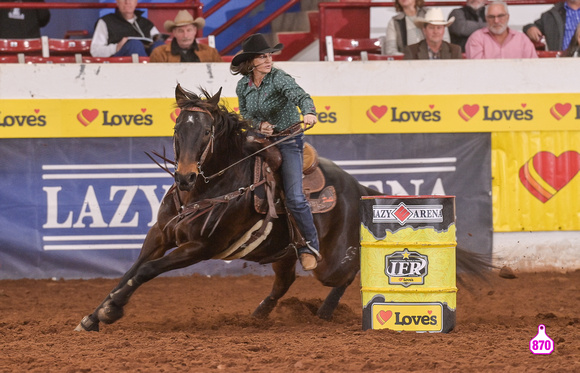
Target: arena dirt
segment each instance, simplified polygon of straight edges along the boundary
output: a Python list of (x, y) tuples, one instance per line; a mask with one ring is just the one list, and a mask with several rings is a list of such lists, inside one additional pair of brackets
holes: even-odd
[[(569, 273), (516, 273), (516, 279), (503, 279), (495, 272), (486, 283), (469, 281), (469, 291), (465, 284), (459, 286), (456, 329), (449, 334), (423, 334), (377, 330), (361, 331), (362, 308), (358, 278), (347, 291), (331, 322), (318, 320), (312, 313), (329, 291), (311, 277), (300, 277), (267, 321), (257, 321), (250, 317), (251, 312), (269, 292), (273, 278), (252, 276), (232, 277), (162, 277), (142, 286), (125, 308), (125, 317), (113, 325), (102, 325), (99, 333), (73, 332), (83, 316), (89, 313), (115, 285), (116, 281), (107, 279), (55, 281), (37, 280), (0, 281), (0, 372), (213, 372), (393, 372), (424, 371), (499, 372), (580, 371), (580, 270)], [(555, 351), (550, 355), (533, 355), (528, 348), (530, 339), (536, 335), (539, 323), (546, 325), (546, 332), (555, 341)]]

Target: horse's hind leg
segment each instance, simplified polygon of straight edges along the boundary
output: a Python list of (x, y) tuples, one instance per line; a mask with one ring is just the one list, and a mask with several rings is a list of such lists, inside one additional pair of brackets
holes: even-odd
[(271, 292), (260, 304), (252, 314), (253, 317), (262, 319), (267, 317), (275, 307), (279, 299), (284, 296), (296, 278), (295, 269), (296, 261), (293, 257), (285, 260), (273, 263), (272, 267), (275, 273), (275, 280)]
[(317, 312), (317, 316), (322, 319), (327, 320), (331, 319), (334, 311), (338, 305), (341, 298), (344, 294), (346, 289), (353, 281), (355, 276), (352, 277), (346, 284), (332, 288), (332, 289), (321, 306), (320, 307)]

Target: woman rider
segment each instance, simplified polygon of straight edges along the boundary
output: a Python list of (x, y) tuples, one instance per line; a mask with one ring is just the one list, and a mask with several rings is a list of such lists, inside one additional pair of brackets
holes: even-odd
[[(285, 130), (300, 121), (299, 107), (305, 125), (314, 125), (317, 121), (315, 107), (312, 99), (295, 81), (292, 77), (283, 71), (273, 67), (272, 53), (279, 51), (284, 47), (280, 43), (271, 48), (262, 34), (253, 34), (242, 42), (242, 50), (232, 60), (230, 69), (233, 74), (243, 74), (237, 85), (236, 92), (238, 97), (240, 113), (256, 130), (277, 140), (276, 134)], [(306, 247), (297, 248), (297, 254), (304, 270), (314, 270), (317, 266), (317, 262), (321, 260), (318, 237), (309, 204), (304, 195), (302, 187), (302, 176), (304, 133), (300, 134), (282, 142), (277, 145), (282, 155), (281, 175), (286, 199), (286, 203), (306, 241)]]

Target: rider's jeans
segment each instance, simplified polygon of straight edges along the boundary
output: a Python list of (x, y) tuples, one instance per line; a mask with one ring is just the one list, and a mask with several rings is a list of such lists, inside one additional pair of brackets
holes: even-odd
[[(310, 206), (303, 192), (302, 174), (303, 164), (303, 151), (304, 135), (300, 134), (277, 145), (282, 155), (282, 163), (281, 167), (282, 179), (286, 200), (286, 204), (296, 221), (298, 227), (304, 236), (305, 240), (310, 242), (310, 246), (319, 252), (319, 244), (317, 232), (314, 223)], [(298, 248), (299, 253), (307, 252), (309, 248)]]

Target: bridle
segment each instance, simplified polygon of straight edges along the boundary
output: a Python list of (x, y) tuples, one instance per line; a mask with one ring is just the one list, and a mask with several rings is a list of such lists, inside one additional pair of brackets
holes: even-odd
[[(209, 183), (210, 178), (213, 178), (214, 176), (207, 178), (201, 168), (202, 165), (205, 161), (209, 153), (213, 153), (213, 149), (215, 140), (215, 127), (214, 123), (215, 121), (213, 115), (207, 110), (203, 108), (196, 106), (192, 106), (181, 109), (186, 111), (199, 112), (208, 114), (212, 120), (210, 139), (207, 144), (197, 164), (199, 173), (204, 179), (205, 183)], [(177, 161), (176, 163), (176, 169), (177, 167)]]

